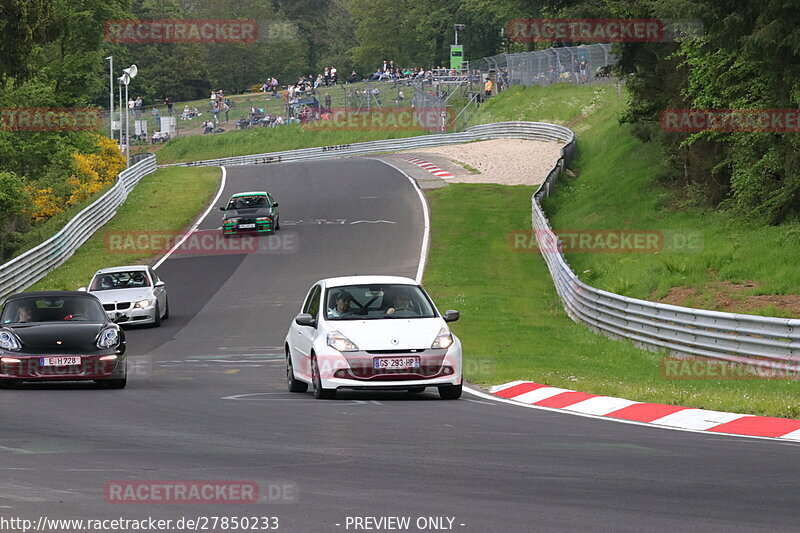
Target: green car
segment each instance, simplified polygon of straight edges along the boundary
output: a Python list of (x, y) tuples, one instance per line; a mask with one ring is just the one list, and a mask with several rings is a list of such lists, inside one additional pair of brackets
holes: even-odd
[(225, 237), (240, 233), (264, 233), (271, 234), (280, 228), (278, 205), (270, 193), (263, 191), (256, 192), (243, 192), (232, 195), (227, 205), (218, 209), (224, 212), (222, 226)]

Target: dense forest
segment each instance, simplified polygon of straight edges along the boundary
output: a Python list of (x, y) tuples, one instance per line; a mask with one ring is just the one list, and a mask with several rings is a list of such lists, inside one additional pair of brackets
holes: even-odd
[[(467, 27), (458, 35), (468, 61), (499, 53), (581, 44), (577, 42), (516, 42), (508, 36), (509, 21), (520, 18), (654, 18), (691, 19), (702, 22), (703, 35), (671, 42), (617, 44), (618, 73), (631, 94), (631, 105), (622, 120), (631, 123), (636, 136), (661, 145), (670, 162), (658, 178), (682, 191), (691, 205), (729, 208), (772, 225), (797, 218), (800, 211), (799, 144), (797, 132), (664, 132), (658, 119), (666, 108), (797, 108), (800, 99), (798, 6), (781, 0), (452, 0), (214, 0), (0, 0), (2, 43), (0, 58), (0, 108), (108, 106), (108, 56), (114, 56), (115, 70), (136, 62), (141, 74), (131, 83), (131, 90), (147, 103), (160, 103), (168, 96), (177, 101), (206, 97), (213, 88), (236, 94), (273, 76), (283, 84), (334, 65), (341, 74), (356, 70), (362, 77), (388, 59), (403, 67), (429, 67), (445, 63), (457, 22)], [(20, 234), (35, 224), (87, 198), (112, 180), (124, 163), (100, 131), (15, 131), (7, 126), (0, 128), (0, 257), (7, 257), (16, 249)], [(129, 20), (257, 20), (260, 37), (253, 43), (110, 43), (106, 31), (108, 21)]]

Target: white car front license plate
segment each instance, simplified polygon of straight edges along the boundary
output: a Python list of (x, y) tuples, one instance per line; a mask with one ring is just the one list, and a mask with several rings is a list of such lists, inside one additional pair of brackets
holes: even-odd
[(240, 229), (252, 229), (256, 227), (257, 226), (253, 223), (249, 224), (239, 224), (238, 227)]
[(77, 366), (81, 364), (81, 357), (77, 356), (71, 356), (67, 357), (40, 357), (40, 366)]
[(374, 358), (374, 369), (405, 369), (418, 368), (420, 365), (420, 357), (388, 357), (386, 358)]

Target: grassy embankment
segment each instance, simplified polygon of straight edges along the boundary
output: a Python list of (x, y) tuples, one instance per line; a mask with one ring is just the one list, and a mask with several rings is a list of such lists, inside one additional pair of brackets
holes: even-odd
[[(800, 417), (796, 382), (773, 380), (669, 380), (662, 377), (662, 354), (639, 350), (629, 342), (611, 340), (571, 321), (564, 312), (544, 262), (538, 254), (512, 251), (508, 236), (511, 231), (530, 229), (530, 198), (534, 187), (466, 184), (454, 184), (428, 194), (432, 213), (432, 242), (425, 283), (441, 308), (461, 309), (463, 318), (453, 327), (464, 343), (467, 378), (477, 383), (492, 384), (524, 379), (571, 389), (638, 400), (785, 417)], [(677, 286), (694, 286), (700, 292), (717, 280), (752, 280), (761, 288), (792, 288), (782, 272), (787, 258), (798, 256), (797, 245), (786, 240), (793, 227), (767, 228), (741, 223), (733, 227), (731, 213), (676, 208), (670, 201), (674, 194), (653, 183), (664, 161), (656, 147), (639, 142), (616, 120), (624, 106), (613, 87), (563, 85), (546, 88), (512, 89), (484, 106), (478, 117), (481, 122), (504, 120), (536, 120), (567, 124), (579, 134), (578, 154), (571, 167), (580, 177), (564, 180), (546, 206), (556, 228), (575, 229), (665, 229), (702, 231), (705, 245), (698, 251), (651, 254), (570, 254), (572, 267), (594, 285), (640, 297), (658, 296)], [(779, 249), (759, 241), (769, 240), (784, 243)]]
[[(27, 290), (74, 290), (87, 284), (97, 269), (128, 264), (149, 263), (154, 254), (146, 251), (131, 252), (109, 251), (106, 241), (106, 234), (124, 235), (130, 232), (149, 231), (165, 234), (185, 230), (206, 207), (217, 190), (221, 171), (214, 167), (172, 168), (160, 169), (143, 179), (130, 194), (113, 219), (97, 232), (85, 243), (65, 263)], [(181, 202), (175, 203), (175, 190), (181, 191)]]

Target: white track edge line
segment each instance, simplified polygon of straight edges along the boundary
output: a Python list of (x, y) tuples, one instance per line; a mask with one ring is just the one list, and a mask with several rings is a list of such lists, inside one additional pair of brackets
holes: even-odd
[(415, 180), (407, 173), (393, 164), (382, 159), (373, 159), (383, 163), (391, 167), (406, 177), (411, 183), (417, 193), (423, 208), (424, 220), (424, 231), (417, 273), (415, 279), (420, 284), (426, 267), (430, 236), (430, 223), (429, 208), (423, 192), (422, 191)]
[(154, 271), (156, 269), (171, 256), (174, 251), (183, 244), (186, 240), (197, 228), (208, 215), (211, 211), (224, 190), (226, 183), (226, 176), (227, 172), (225, 166), (220, 166), (222, 175), (217, 193), (206, 210), (195, 222), (189, 231), (187, 231), (180, 241), (175, 244), (165, 255), (161, 257), (153, 267)]

